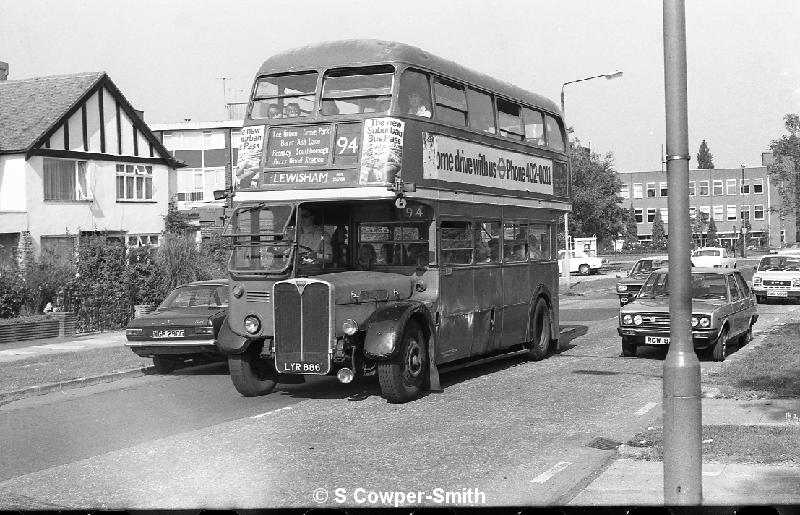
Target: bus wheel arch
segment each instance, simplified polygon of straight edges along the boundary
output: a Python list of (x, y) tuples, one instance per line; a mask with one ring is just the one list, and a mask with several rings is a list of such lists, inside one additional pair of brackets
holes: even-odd
[(391, 403), (400, 403), (407, 402), (416, 398), (424, 388), (427, 381), (427, 375), (429, 356), (428, 339), (420, 325), (416, 320), (410, 319), (405, 325), (401, 338), (397, 346), (397, 350), (390, 359), (377, 362), (378, 378), (382, 396)]

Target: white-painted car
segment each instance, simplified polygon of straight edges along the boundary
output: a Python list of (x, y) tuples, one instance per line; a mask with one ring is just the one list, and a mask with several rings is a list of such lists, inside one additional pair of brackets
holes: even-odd
[[(590, 256), (584, 252), (579, 250), (572, 250), (570, 254), (569, 266), (571, 274), (577, 272), (583, 275), (595, 274), (599, 272), (603, 265), (607, 264), (607, 259)], [(565, 251), (561, 250), (558, 254), (559, 273), (561, 274), (564, 268)]]
[(733, 253), (724, 247), (702, 247), (697, 249), (692, 253), (691, 262), (693, 267), (724, 268), (737, 268), (737, 263)]

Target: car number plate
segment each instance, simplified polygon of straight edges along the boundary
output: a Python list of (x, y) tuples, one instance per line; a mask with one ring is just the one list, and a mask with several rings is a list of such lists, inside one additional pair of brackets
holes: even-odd
[(768, 297), (787, 297), (788, 293), (785, 291), (768, 291), (767, 294)]
[(153, 330), (152, 335), (153, 338), (180, 338), (184, 337), (184, 330)]
[(670, 341), (670, 337), (661, 337), (645, 336), (645, 344), (656, 345), (669, 345)]

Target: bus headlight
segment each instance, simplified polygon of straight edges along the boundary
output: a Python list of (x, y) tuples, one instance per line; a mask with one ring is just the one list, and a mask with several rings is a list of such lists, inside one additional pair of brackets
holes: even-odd
[(641, 325), (643, 321), (642, 315), (638, 314), (634, 316), (633, 321), (635, 325)]
[(351, 319), (347, 319), (343, 321), (342, 328), (345, 335), (351, 336), (358, 331), (358, 324), (355, 320)]
[(629, 314), (625, 314), (624, 316), (623, 314), (622, 320), (623, 324), (627, 325), (631, 325), (633, 322), (633, 317)]
[(239, 285), (238, 284), (233, 286), (232, 291), (232, 295), (236, 298), (241, 298), (244, 293), (244, 289)]
[(260, 331), (261, 325), (259, 318), (255, 315), (247, 315), (244, 320), (244, 326), (246, 331), (251, 334), (256, 334)]
[(617, 288), (617, 291), (622, 292), (628, 291), (627, 290), (627, 285), (623, 284), (618, 284), (616, 288)]

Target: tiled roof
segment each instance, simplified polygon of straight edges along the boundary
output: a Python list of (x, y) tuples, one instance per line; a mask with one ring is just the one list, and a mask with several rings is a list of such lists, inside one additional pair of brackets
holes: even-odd
[(0, 81), (0, 153), (21, 152), (29, 150), (40, 136), (48, 130), (100, 80), (105, 76), (105, 72), (94, 72), (66, 75), (39, 77), (20, 80)]

